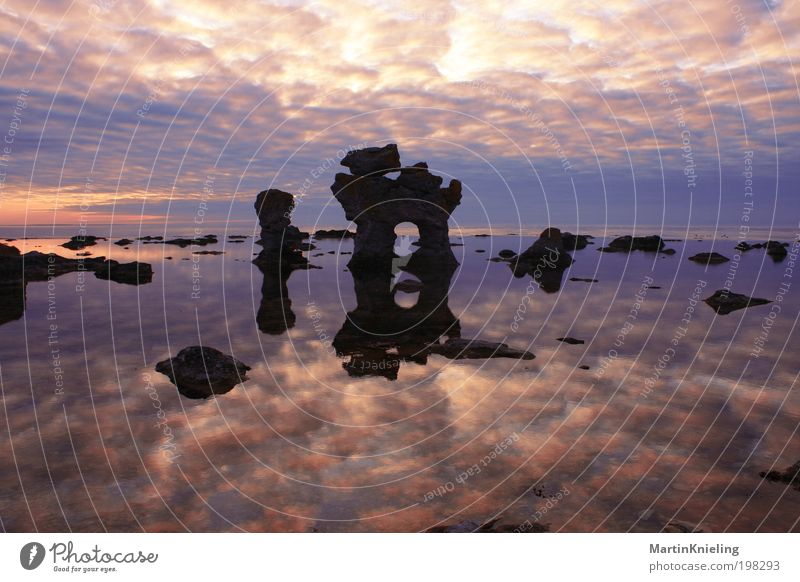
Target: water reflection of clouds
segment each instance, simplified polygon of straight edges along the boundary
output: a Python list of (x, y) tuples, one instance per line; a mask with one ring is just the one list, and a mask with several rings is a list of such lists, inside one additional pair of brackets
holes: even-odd
[[(538, 482), (550, 489), (568, 485), (571, 492), (547, 518), (553, 529), (657, 529), (675, 514), (689, 521), (702, 519), (713, 529), (750, 530), (768, 516), (762, 530), (786, 530), (800, 500), (782, 486), (762, 482), (757, 473), (773, 464), (788, 467), (800, 403), (790, 392), (794, 372), (786, 354), (765, 356), (737, 383), (751, 343), (751, 330), (764, 315), (753, 308), (721, 318), (700, 304), (686, 334), (652, 392), (644, 399), (642, 388), (672, 335), (698, 271), (675, 260), (658, 262), (660, 290), (649, 291), (635, 330), (599, 380), (594, 374), (627, 312), (647, 260), (636, 259), (617, 292), (615, 279), (627, 257), (604, 257), (590, 249), (576, 254), (582, 275), (594, 271), (591, 260), (602, 260), (599, 284), (565, 283), (560, 295), (536, 295), (524, 329), (509, 335), (508, 325), (527, 281), (516, 279), (497, 305), (511, 275), (503, 265), (489, 265), (503, 276), (464, 277), (450, 294), (451, 309), (460, 316), (463, 333), (523, 347), (532, 341), (536, 360), (450, 360), (431, 355), (426, 366), (405, 362), (396, 383), (379, 377), (349, 378), (339, 359), (323, 348), (301, 309), (308, 283), (324, 307), (326, 325), (335, 334), (345, 317), (333, 284), (335, 255), (322, 259), (323, 269), (293, 276), (288, 284), (298, 315), (297, 325), (279, 338), (258, 333), (251, 301), (259, 302), (260, 273), (244, 261), (250, 249), (204, 261), (210, 271), (226, 266), (225, 303), (216, 277), (209, 276), (199, 307), (202, 342), (229, 351), (253, 367), (248, 382), (220, 398), (196, 402), (181, 398), (166, 378), (152, 372), (152, 363), (198, 340), (197, 325), (185, 284), (192, 274), (176, 248), (176, 261), (157, 266), (154, 283), (135, 288), (91, 280), (83, 297), (86, 335), (84, 352), (77, 297), (65, 291), (58, 311), (67, 387), (61, 400), (54, 397), (47, 342), (46, 298), (31, 283), (25, 320), (6, 324), (0, 345), (5, 409), (12, 439), (3, 441), (0, 510), (8, 530), (34, 529), (21, 496), (25, 488), (38, 529), (66, 529), (59, 504), (74, 529), (133, 529), (164, 530), (254, 530), (419, 530), (467, 509), (457, 517), (481, 520), (505, 509), (506, 521), (524, 521), (544, 500), (526, 489)], [(521, 438), (476, 475), (443, 496), (424, 502), (425, 493), (451, 481), (515, 431)], [(179, 456), (172, 464), (160, 449), (166, 440), (142, 377), (149, 371)], [(27, 362), (18, 355), (26, 327), (39, 429), (33, 416)], [(553, 340), (572, 325), (571, 335), (588, 340), (584, 346), (566, 346)], [(793, 333), (789, 316), (778, 320), (772, 336), (782, 340)], [(765, 297), (777, 279), (771, 270), (756, 285)], [(681, 268), (673, 290), (667, 284), (676, 266)], [(65, 290), (75, 285), (68, 274), (58, 280)], [(763, 362), (778, 365), (770, 378)], [(13, 458), (18, 462), (22, 486), (17, 479)], [(797, 303), (790, 295), (784, 311)], [(85, 380), (88, 359), (91, 390)], [(585, 361), (592, 370), (574, 368)], [(639, 515), (654, 502), (653, 512)]]

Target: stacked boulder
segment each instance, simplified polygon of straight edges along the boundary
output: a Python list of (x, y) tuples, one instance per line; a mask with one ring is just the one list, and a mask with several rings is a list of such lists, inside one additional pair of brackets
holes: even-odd
[(261, 237), (258, 243), (264, 248), (253, 262), (257, 264), (280, 266), (289, 270), (308, 267), (308, 261), (302, 254), (302, 240), (309, 237), (308, 233), (301, 232), (296, 226), (291, 225), (291, 213), (295, 206), (294, 196), (290, 193), (275, 189), (269, 189), (259, 193), (255, 203), (255, 209), (257, 213), (261, 230)]

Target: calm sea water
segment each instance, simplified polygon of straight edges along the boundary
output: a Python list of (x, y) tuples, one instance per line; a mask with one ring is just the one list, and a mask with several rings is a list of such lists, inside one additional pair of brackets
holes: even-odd
[[(346, 265), (353, 242), (322, 241), (306, 256), (321, 269), (295, 272), (284, 282), (252, 266), (253, 240), (203, 247), (226, 254), (197, 256), (191, 248), (135, 244), (126, 250), (104, 242), (89, 249), (93, 254), (152, 263), (155, 273), (152, 284), (123, 285), (73, 274), (27, 285), (25, 317), (0, 326), (0, 375), (3, 407), (0, 446), (0, 524), (5, 531), (415, 531), (468, 519), (480, 522), (499, 516), (508, 525), (537, 521), (555, 531), (659, 531), (671, 520), (697, 524), (709, 531), (800, 531), (800, 490), (760, 479), (759, 471), (784, 468), (800, 460), (797, 331), (800, 291), (788, 261), (776, 264), (761, 250), (746, 252), (735, 270), (730, 263), (706, 267), (685, 260), (696, 252), (714, 250), (733, 257), (734, 237), (670, 242), (676, 255), (598, 253), (602, 240), (578, 252), (557, 293), (544, 293), (529, 277), (515, 278), (506, 264), (487, 261), (501, 249), (525, 250), (531, 236), (452, 237), (460, 267), (424, 301), (457, 321), (461, 337), (497, 341), (536, 353), (536, 359), (452, 360), (436, 355), (403, 359), (405, 336), (378, 358), (366, 343), (367, 356), (339, 356), (330, 344), (352, 312), (368, 307)], [(248, 382), (207, 401), (186, 398), (153, 366), (188, 345), (214, 346), (252, 366)], [(720, 316), (697, 299), (724, 287), (729, 278), (735, 292), (781, 301)], [(64, 239), (31, 239), (12, 243), (33, 250), (76, 256), (58, 245)], [(401, 308), (419, 311), (424, 292), (389, 294)], [(384, 307), (387, 324), (404, 311)], [(555, 340), (568, 335), (586, 343), (571, 345)], [(398, 255), (415, 250), (405, 241)], [(598, 279), (595, 283), (568, 280), (573, 277)]]

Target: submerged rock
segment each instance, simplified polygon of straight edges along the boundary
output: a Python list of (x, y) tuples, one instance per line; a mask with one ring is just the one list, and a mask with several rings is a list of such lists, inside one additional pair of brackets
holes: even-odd
[(87, 247), (96, 245), (98, 240), (108, 240), (103, 237), (91, 236), (87, 235), (72, 236), (69, 241), (59, 246), (72, 250), (81, 250)]
[(432, 345), (429, 353), (440, 355), (452, 359), (476, 359), (501, 358), (512, 358), (528, 360), (534, 359), (535, 355), (528, 351), (511, 348), (506, 344), (466, 338), (453, 338), (439, 344)]
[(176, 385), (180, 393), (189, 398), (207, 398), (215, 394), (223, 394), (229, 392), (232, 388), (246, 380), (246, 374), (251, 368), (242, 362), (211, 347), (191, 346), (181, 350), (175, 357), (161, 361), (156, 365), (155, 370), (167, 376), (172, 383)]
[(153, 276), (153, 271), (150, 264), (137, 262), (123, 263), (113, 260), (107, 260), (100, 266), (95, 269), (95, 275), (98, 279), (109, 280), (123, 284), (137, 285), (151, 283)]
[(218, 239), (216, 235), (210, 234), (202, 237), (198, 237), (189, 239), (185, 238), (177, 238), (163, 241), (163, 244), (170, 245), (175, 245), (184, 248), (191, 246), (204, 246), (218, 243)]
[(628, 235), (619, 237), (612, 240), (608, 245), (599, 249), (601, 252), (629, 252), (637, 250), (648, 252), (658, 252), (664, 250), (665, 243), (661, 237), (657, 235), (640, 236), (638, 237)]
[(700, 263), (709, 264), (717, 264), (721, 263), (728, 262), (730, 259), (716, 252), (702, 252), (688, 258), (688, 260)]
[(767, 304), (773, 302), (766, 299), (754, 298), (724, 290), (717, 290), (713, 295), (705, 299), (704, 302), (714, 309), (718, 314), (723, 315), (729, 314), (733, 311), (749, 307)]

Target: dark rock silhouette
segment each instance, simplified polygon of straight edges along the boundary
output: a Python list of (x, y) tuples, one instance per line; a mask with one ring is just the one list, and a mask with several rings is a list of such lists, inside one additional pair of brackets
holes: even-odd
[(384, 259), (381, 265), (374, 264), (368, 267), (356, 265), (351, 268), (357, 303), (357, 307), (347, 314), (346, 320), (333, 340), (333, 346), (338, 356), (350, 358), (342, 365), (351, 376), (382, 376), (392, 380), (397, 378), (401, 361), (426, 364), (430, 346), (443, 337), (460, 337), (460, 323), (448, 307), (448, 294), (450, 281), (456, 266), (431, 269), (415, 253), (403, 270), (415, 276), (420, 283), (418, 300), (412, 308), (399, 307), (394, 298), (397, 291), (392, 285), (393, 279), (391, 258)]
[(0, 281), (0, 325), (5, 324), (20, 319), (24, 315), (26, 300), (26, 284), (21, 280), (15, 280), (13, 281)]
[(599, 250), (603, 252), (629, 252), (637, 250), (648, 252), (654, 252), (665, 251), (664, 247), (665, 243), (661, 237), (657, 235), (652, 235), (636, 237), (628, 235), (616, 238), (609, 243), (608, 246), (602, 247)]
[[(502, 257), (491, 259), (496, 262), (507, 262), (515, 277), (521, 278), (527, 275), (532, 276), (542, 289), (547, 293), (557, 292), (561, 287), (564, 271), (572, 264), (573, 260), (564, 246), (560, 230), (556, 228), (548, 228), (543, 231), (538, 239), (523, 253), (506, 258)], [(503, 252), (507, 256), (509, 252)]]
[[(396, 237), (394, 230), (399, 223), (410, 222), (418, 228), (420, 235), (420, 255), (433, 259), (443, 266), (458, 265), (449, 243), (448, 218), (461, 201), (461, 182), (452, 179), (447, 188), (441, 188), (442, 178), (429, 172), (426, 164), (422, 162), (410, 167), (400, 167), (396, 146), (391, 144), (383, 148), (369, 148), (351, 152), (341, 163), (353, 170), (353, 175), (338, 173), (331, 190), (344, 209), (346, 218), (356, 224), (355, 247), (350, 264), (379, 265), (387, 258), (392, 258)], [(400, 170), (400, 176), (394, 180), (380, 174)]]
[(558, 341), (572, 345), (578, 345), (583, 344), (586, 342), (583, 340), (570, 337), (560, 337), (555, 339)]
[(372, 147), (351, 151), (341, 160), (341, 165), (349, 168), (352, 175), (356, 176), (379, 175), (394, 171), (400, 170), (400, 159), (398, 150), (396, 144), (389, 144), (381, 148), (377, 147)]
[(72, 250), (81, 250), (87, 247), (96, 245), (98, 240), (107, 240), (107, 238), (87, 235), (77, 235), (79, 236), (74, 236), (67, 242), (59, 246)]
[(119, 246), (127, 246), (134, 243), (135, 241), (130, 239), (124, 238), (112, 243)]
[(564, 232), (561, 234), (564, 247), (567, 251), (573, 251), (585, 249), (588, 244), (594, 244), (589, 241), (592, 235), (574, 234), (568, 232)]
[(780, 262), (785, 259), (788, 253), (787, 249), (788, 243), (780, 243), (776, 241), (768, 241), (767, 245), (767, 255), (771, 257), (775, 262)]
[(189, 398), (207, 398), (214, 394), (223, 394), (228, 392), (235, 386), (247, 380), (246, 374), (251, 368), (238, 360), (211, 347), (191, 346), (181, 350), (175, 357), (161, 361), (156, 365), (155, 370), (167, 376), (178, 389), (180, 393)]
[(21, 255), (20, 251), (15, 246), (7, 245), (0, 243), (0, 257), (18, 257)]
[(330, 239), (347, 239), (355, 237), (355, 232), (344, 229), (340, 230), (334, 229), (326, 230), (318, 230), (313, 233), (312, 237), (317, 240)]
[(289, 295), (287, 283), (290, 276), (294, 269), (288, 268), (282, 268), (279, 262), (264, 261), (255, 263), (262, 275), (261, 300), (256, 317), (258, 328), (261, 332), (272, 335), (279, 335), (293, 327), (296, 321), (296, 316), (292, 309), (292, 303)]
[(145, 284), (152, 281), (153, 272), (149, 264), (135, 262), (124, 264), (101, 257), (81, 259), (72, 259), (53, 254), (46, 254), (34, 251), (22, 255), (13, 247), (7, 247), (0, 256), (0, 325), (20, 318), (24, 314), (27, 283), (45, 281), (69, 273), (79, 271), (93, 272), (97, 278), (128, 284)]
[[(382, 264), (357, 265), (350, 269), (354, 282), (357, 307), (347, 314), (346, 320), (335, 337), (332, 344), (338, 356), (348, 358), (342, 365), (351, 376), (381, 376), (391, 380), (397, 379), (402, 361), (425, 365), (432, 354), (452, 359), (507, 357), (529, 359), (535, 357), (529, 352), (511, 348), (504, 344), (461, 338), (460, 323), (448, 307), (448, 292), (451, 279), (456, 269), (455, 265), (445, 266), (416, 251), (401, 270), (416, 277), (416, 281), (401, 282), (396, 286), (391, 285), (394, 278), (392, 259), (384, 259)], [(404, 291), (418, 292), (418, 299), (413, 307), (402, 307), (395, 302), (395, 293)]]
[(132, 262), (124, 264), (114, 260), (109, 260), (95, 268), (95, 276), (99, 279), (110, 280), (118, 283), (134, 285), (146, 284), (152, 282), (153, 276), (153, 271), (151, 265), (146, 263)]
[[(177, 238), (163, 241), (163, 244), (168, 245), (175, 245), (184, 248), (191, 246), (205, 246), (218, 243), (218, 237), (213, 234), (209, 234), (202, 237), (197, 237), (189, 239), (187, 238)], [(153, 244), (152, 240), (151, 242), (147, 244)]]
[(767, 472), (763, 471), (758, 474), (766, 480), (772, 482), (783, 483), (791, 486), (800, 492), (800, 460), (798, 462), (782, 471), (775, 470), (771, 470)]
[(688, 258), (688, 260), (699, 263), (708, 264), (718, 264), (730, 261), (730, 259), (716, 252), (703, 252), (692, 256)]
[(275, 189), (259, 192), (255, 204), (261, 230), (261, 237), (258, 243), (264, 248), (253, 263), (260, 266), (264, 266), (268, 269), (275, 265), (279, 265), (282, 270), (304, 269), (309, 267), (309, 263), (302, 253), (302, 243), (309, 235), (291, 224), (291, 213), (295, 205), (294, 196), (290, 193)]
[(499, 524), (500, 518), (496, 518), (487, 522), (480, 524), (470, 520), (466, 520), (450, 525), (435, 526), (425, 530), (425, 533), (543, 533), (549, 531), (549, 526), (540, 524), (535, 522), (527, 521), (522, 524), (510, 525), (512, 524)]
[(502, 357), (529, 360), (535, 358), (534, 354), (528, 351), (510, 348), (507, 344), (471, 339), (454, 338), (441, 343), (434, 344), (430, 349), (430, 353), (443, 356), (452, 359), (479, 359), (498, 358)]
[(725, 315), (739, 309), (771, 303), (770, 299), (752, 298), (742, 294), (735, 293), (725, 290), (717, 290), (713, 295), (703, 300), (720, 315)]

